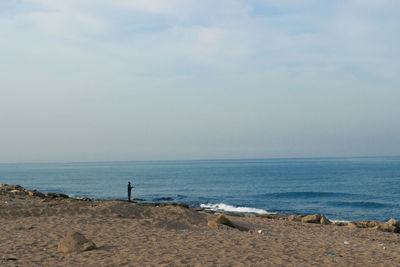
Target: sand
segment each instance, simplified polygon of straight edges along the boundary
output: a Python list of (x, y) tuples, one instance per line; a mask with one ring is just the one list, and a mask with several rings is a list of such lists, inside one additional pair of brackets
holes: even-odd
[[(85, 201), (73, 199), (52, 199), (8, 193), (0, 195), (0, 256), (2, 260), (0, 266), (400, 266), (400, 234), (364, 228), (352, 228), (343, 226), (314, 224), (253, 216), (226, 216), (231, 221), (250, 231), (242, 231), (232, 228), (214, 230), (207, 227), (207, 222), (215, 219), (219, 215), (182, 206), (132, 203), (120, 200), (95, 200)], [(60, 240), (71, 230), (77, 231), (96, 244), (97, 249), (76, 253), (65, 253), (57, 251)]]

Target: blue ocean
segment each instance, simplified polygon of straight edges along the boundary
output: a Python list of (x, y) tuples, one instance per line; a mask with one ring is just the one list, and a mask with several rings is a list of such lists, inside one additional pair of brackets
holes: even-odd
[(84, 197), (103, 199), (127, 199), (127, 182), (131, 181), (135, 186), (132, 193), (134, 198), (147, 202), (179, 202), (216, 210), (255, 213), (306, 214), (322, 213), (332, 220), (343, 221), (366, 220), (386, 221), (392, 217), (400, 219), (400, 157), (363, 157), (361, 158), (320, 158), (288, 159), (249, 159), (227, 160), (106, 162), (76, 163), (32, 163), (0, 164), (0, 183), (19, 184), (29, 189), (36, 189), (43, 192), (55, 192), (64, 193), (74, 197)]

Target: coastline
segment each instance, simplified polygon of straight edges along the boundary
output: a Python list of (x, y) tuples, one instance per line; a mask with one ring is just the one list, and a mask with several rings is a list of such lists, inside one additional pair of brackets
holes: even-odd
[[(229, 212), (222, 214), (237, 227), (216, 223), (216, 218), (222, 213), (192, 207), (179, 203), (136, 203), (123, 200), (77, 199), (60, 194), (43, 194), (34, 190), (30, 191), (22, 187), (0, 185), (0, 191), (1, 239), (3, 265), (33, 266), (37, 265), (54, 266), (109, 265), (146, 266), (274, 266), (300, 265), (305, 266), (315, 265), (334, 266), (340, 265), (363, 266), (393, 266), (400, 261), (400, 239), (398, 222), (392, 221), (391, 225), (387, 222), (328, 222), (322, 214), (317, 216), (270, 214), (248, 215)], [(58, 250), (59, 241), (71, 230), (78, 231), (96, 244), (96, 249), (77, 253), (63, 253)]]

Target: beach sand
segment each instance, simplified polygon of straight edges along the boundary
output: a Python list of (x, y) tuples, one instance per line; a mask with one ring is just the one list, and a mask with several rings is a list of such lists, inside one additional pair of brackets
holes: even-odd
[[(179, 205), (163, 205), (132, 203), (120, 200), (96, 200), (54, 199), (32, 196), (18, 192), (3, 191), (0, 195), (0, 256), (2, 260), (0, 266), (400, 266), (400, 234), (365, 228), (353, 228), (345, 226), (315, 224), (292, 221), (278, 217), (270, 218), (255, 216), (225, 216), (234, 223), (250, 231), (242, 231), (228, 227), (216, 230), (207, 227), (208, 221), (213, 221), (219, 215)], [(66, 253), (58, 251), (59, 242), (71, 230), (77, 231), (96, 244), (97, 249), (76, 253)]]

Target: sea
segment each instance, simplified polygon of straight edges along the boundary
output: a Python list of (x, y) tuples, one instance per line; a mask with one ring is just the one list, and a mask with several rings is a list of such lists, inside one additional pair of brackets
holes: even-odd
[(386, 221), (391, 218), (400, 219), (400, 157), (359, 157), (355, 158), (311, 158), (265, 159), (202, 160), (168, 161), (83, 162), (79, 163), (22, 163), (0, 164), (0, 184), (18, 184), (28, 189), (36, 189), (42, 192), (59, 192), (78, 198), (85, 197), (97, 199), (127, 199), (127, 184), (129, 180), (135, 186), (131, 194), (138, 202), (180, 202), (195, 207), (201, 207), (218, 211), (236, 212), (250, 214), (276, 213), (283, 214), (324, 214), (332, 221), (352, 221), (369, 220)]

